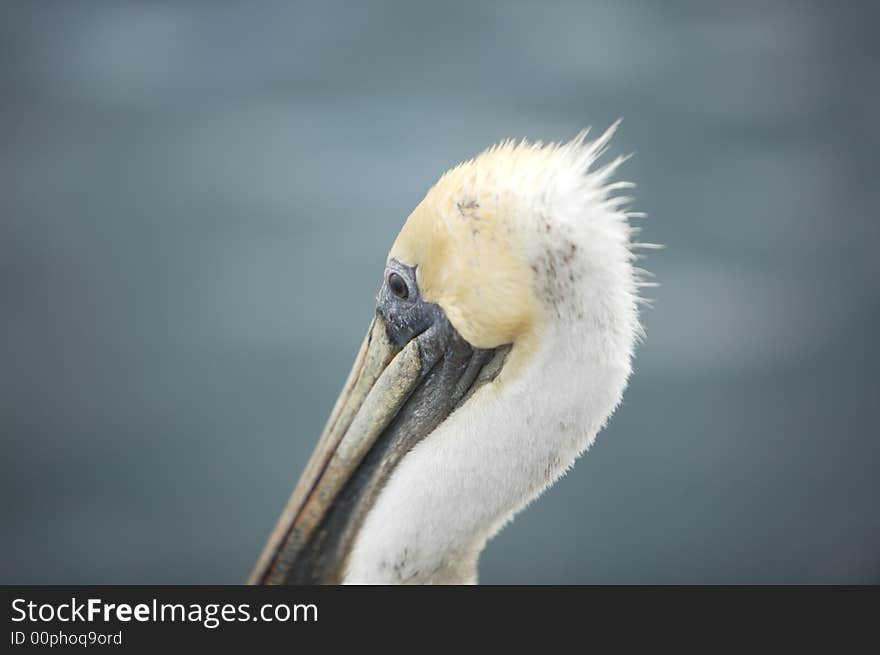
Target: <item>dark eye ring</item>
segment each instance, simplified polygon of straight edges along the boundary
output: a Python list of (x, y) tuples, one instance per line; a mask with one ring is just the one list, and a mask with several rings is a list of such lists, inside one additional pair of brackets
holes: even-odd
[(409, 293), (407, 285), (403, 278), (397, 272), (392, 272), (388, 275), (387, 282), (388, 286), (392, 293), (399, 298), (404, 299), (408, 298)]

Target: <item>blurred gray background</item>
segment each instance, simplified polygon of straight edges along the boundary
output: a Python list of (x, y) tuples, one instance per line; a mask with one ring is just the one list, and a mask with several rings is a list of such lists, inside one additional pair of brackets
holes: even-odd
[(880, 583), (880, 439), (875, 428), (880, 388), (877, 154), (880, 150), (880, 12), (876, 3), (744, 2), (606, 2), (312, 2), (4, 2), (0, 11), (0, 422), (3, 468), (0, 498), (0, 583), (233, 583), (245, 580), (316, 439), (370, 318), (386, 252), (405, 217), (443, 170), (506, 136), (557, 140), (625, 118), (613, 151), (636, 153), (622, 174), (638, 183), (636, 209), (646, 211), (644, 239), (668, 245), (644, 262), (660, 281), (625, 402), (593, 448), (569, 475), (491, 542), (480, 564), (484, 583)]

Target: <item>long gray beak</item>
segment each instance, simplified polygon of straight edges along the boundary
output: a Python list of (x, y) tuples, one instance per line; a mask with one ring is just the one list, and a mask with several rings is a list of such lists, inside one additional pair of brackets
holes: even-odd
[(365, 517), (395, 466), (418, 441), (428, 436), (473, 390), (497, 376), (509, 348), (476, 350), (460, 337), (437, 306), (424, 304), (423, 313), (431, 314), (426, 328), (414, 335), (401, 335), (392, 315), (387, 322), (388, 306), (381, 304), (356, 358), (355, 363), (315, 449), (248, 581), (252, 584), (335, 584), (344, 580), (346, 560)]

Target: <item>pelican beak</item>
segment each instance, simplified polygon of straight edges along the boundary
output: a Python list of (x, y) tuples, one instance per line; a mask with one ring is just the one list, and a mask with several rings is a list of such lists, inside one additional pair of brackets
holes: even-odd
[(402, 308), (390, 300), (384, 286), (376, 313), (347, 380), (314, 451), (248, 582), (252, 584), (339, 584), (344, 578), (346, 561), (364, 519), (393, 469), (412, 447), (429, 434), (478, 387), (497, 376), (509, 348), (486, 350), (472, 348), (453, 328), (440, 307), (417, 300)]

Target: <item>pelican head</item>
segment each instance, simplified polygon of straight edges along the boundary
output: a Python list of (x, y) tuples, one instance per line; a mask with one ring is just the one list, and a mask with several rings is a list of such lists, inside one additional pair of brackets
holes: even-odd
[(630, 373), (634, 346), (640, 334), (638, 306), (639, 269), (635, 268), (627, 199), (613, 193), (632, 184), (609, 181), (623, 157), (600, 168), (596, 165), (617, 125), (592, 142), (585, 132), (566, 144), (501, 143), (445, 173), (407, 219), (388, 254), (373, 321), (323, 433), (251, 577), (251, 583), (476, 583), (478, 558), (488, 539), (522, 508), (560, 477), (589, 445), (619, 403)]

